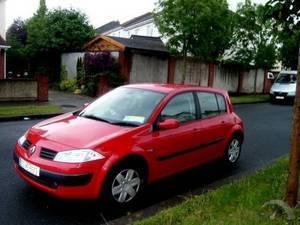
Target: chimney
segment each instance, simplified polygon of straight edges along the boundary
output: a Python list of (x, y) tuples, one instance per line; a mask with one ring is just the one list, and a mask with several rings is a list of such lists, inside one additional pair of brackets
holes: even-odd
[(0, 35), (3, 36), (1, 37), (5, 39), (6, 33), (6, 24), (5, 21), (6, 23), (5, 19), (6, 21), (5, 4), (6, 0), (0, 0)]

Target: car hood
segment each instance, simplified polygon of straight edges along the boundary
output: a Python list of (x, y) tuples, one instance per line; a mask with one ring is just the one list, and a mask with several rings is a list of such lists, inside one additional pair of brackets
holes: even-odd
[(296, 90), (296, 83), (290, 83), (286, 84), (282, 83), (284, 84), (278, 83), (274, 83), (271, 89), (271, 91), (280, 92), (292, 92)]
[(28, 135), (30, 135), (36, 142), (41, 140), (54, 142), (62, 145), (74, 148), (93, 148), (101, 143), (123, 134), (134, 128), (130, 127), (124, 127), (113, 125), (103, 122), (85, 118), (72, 115), (73, 114), (67, 114), (40, 123), (31, 128)]

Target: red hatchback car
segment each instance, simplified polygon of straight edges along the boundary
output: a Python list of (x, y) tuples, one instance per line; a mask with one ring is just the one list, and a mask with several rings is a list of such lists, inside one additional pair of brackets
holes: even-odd
[(244, 135), (242, 121), (233, 111), (227, 92), (223, 90), (194, 86), (163, 84), (139, 84), (123, 86), (116, 89), (99, 98), (82, 110), (62, 115), (39, 123), (31, 128), (18, 140), (14, 154), (15, 168), (19, 175), (31, 185), (54, 196), (69, 199), (88, 199), (103, 198), (113, 204), (124, 206), (134, 201), (142, 190), (145, 185), (190, 168), (218, 159), (222, 159), (229, 165), (235, 165), (239, 158)]

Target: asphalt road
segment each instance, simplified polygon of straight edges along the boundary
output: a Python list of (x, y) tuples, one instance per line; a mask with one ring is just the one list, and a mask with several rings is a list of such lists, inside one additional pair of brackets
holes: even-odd
[(122, 224), (129, 223), (133, 220), (150, 215), (165, 207), (181, 201), (190, 194), (198, 194), (203, 192), (210, 188), (214, 188), (230, 179), (235, 179), (263, 167), (271, 162), (275, 159), (288, 153), (292, 114), (292, 107), (285, 105), (273, 105), (266, 103), (265, 104), (243, 105), (239, 105), (235, 106), (235, 111), (244, 121), (246, 135), (239, 167), (233, 170), (224, 170), (219, 164), (215, 163), (180, 174), (157, 183), (149, 187), (136, 207), (132, 209), (128, 212), (104, 209), (94, 201), (66, 201), (53, 198), (29, 186), (22, 180), (16, 174), (13, 167), (12, 154), (15, 142), (27, 129), (38, 121), (27, 121), (5, 122), (0, 123), (0, 217), (0, 224), (24, 224), (28, 225), (55, 224), (91, 224)]

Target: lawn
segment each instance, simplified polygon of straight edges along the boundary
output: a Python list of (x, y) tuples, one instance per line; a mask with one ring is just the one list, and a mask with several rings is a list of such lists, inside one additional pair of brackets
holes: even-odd
[(240, 96), (231, 96), (230, 98), (233, 104), (238, 104), (255, 103), (264, 102), (268, 102), (270, 99), (269, 95), (244, 95)]
[(63, 111), (62, 110), (59, 106), (48, 103), (9, 103), (11, 104), (5, 103), (0, 103), (0, 118), (6, 117), (25, 116), (36, 115), (55, 114), (60, 113)]
[[(154, 216), (144, 220), (136, 222), (135, 225), (156, 225), (160, 224), (167, 225), (175, 224), (194, 225), (267, 225), (300, 224), (299, 221), (287, 221), (285, 216), (280, 214), (273, 220), (270, 219), (274, 209), (269, 207), (263, 208), (264, 203), (273, 199), (281, 199), (284, 193), (287, 176), (287, 170), (288, 160), (285, 158), (277, 161), (265, 169), (260, 171), (253, 175), (225, 185), (217, 189), (198, 196), (192, 197), (186, 201), (172, 208), (166, 209)], [(297, 208), (297, 214), (300, 215), (300, 210)]]

